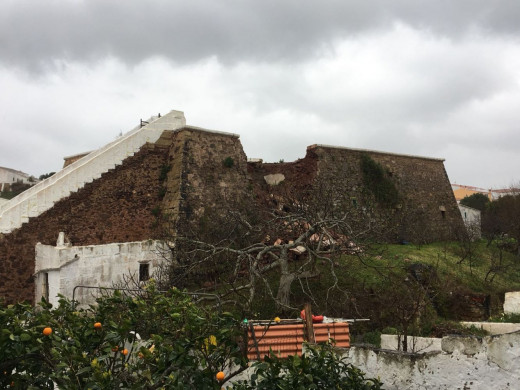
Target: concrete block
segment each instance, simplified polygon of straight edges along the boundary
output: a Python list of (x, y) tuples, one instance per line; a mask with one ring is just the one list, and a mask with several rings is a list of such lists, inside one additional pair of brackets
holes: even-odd
[(520, 312), (520, 292), (508, 292), (505, 294), (504, 309), (504, 313), (509, 314), (519, 314)]

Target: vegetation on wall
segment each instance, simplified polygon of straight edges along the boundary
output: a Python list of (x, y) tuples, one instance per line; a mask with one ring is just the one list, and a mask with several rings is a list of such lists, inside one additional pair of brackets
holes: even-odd
[(170, 171), (172, 167), (171, 165), (162, 165), (160, 169), (159, 177), (159, 181), (162, 182), (164, 182), (167, 178), (167, 176)]
[(380, 164), (375, 161), (367, 154), (363, 153), (361, 156), (361, 168), (363, 176), (363, 183), (366, 189), (374, 196), (376, 201), (381, 205), (385, 207), (395, 207), (399, 202), (399, 193), (389, 174)]
[(223, 161), (223, 163), (224, 167), (229, 168), (233, 167), (234, 163), (234, 161), (232, 157), (228, 156)]

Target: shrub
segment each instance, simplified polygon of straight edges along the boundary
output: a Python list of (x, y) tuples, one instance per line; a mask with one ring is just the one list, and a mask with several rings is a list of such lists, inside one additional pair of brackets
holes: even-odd
[(488, 321), (490, 322), (511, 323), (520, 323), (520, 313), (511, 313), (505, 314), (507, 313), (503, 313), (499, 316), (490, 317)]
[(229, 168), (230, 168), (234, 165), (234, 161), (233, 158), (228, 156), (223, 161), (223, 163), (224, 167)]
[(300, 357), (296, 355), (281, 359), (272, 354), (263, 361), (255, 363), (251, 380), (247, 382), (243, 381), (234, 383), (233, 389), (242, 390), (267, 390), (284, 389), (288, 390), (295, 389), (341, 389), (364, 390), (376, 390), (382, 388), (382, 383), (376, 378), (366, 378), (363, 372), (345, 361), (330, 344), (315, 346), (308, 345), (305, 353)]
[[(168, 388), (183, 389), (221, 389), (215, 375), (229, 362), (245, 368), (245, 362), (237, 342), (241, 332), (239, 324), (230, 314), (211, 310), (207, 311), (193, 303), (187, 295), (177, 291), (171, 291), (167, 294), (158, 293), (152, 286), (138, 297), (130, 297), (119, 293), (99, 299), (97, 306), (84, 310), (77, 310), (69, 300), (62, 298), (57, 308), (53, 309), (43, 300), (38, 311), (28, 305), (19, 304), (0, 309), (1, 330), (0, 337), (0, 388), (13, 388), (28, 389), (54, 389), (53, 381), (61, 389), (113, 389), (117, 388), (136, 389)], [(52, 328), (52, 333), (47, 332), (43, 333), (43, 328)], [(93, 327), (97, 321), (101, 326)]]
[[(85, 309), (77, 309), (72, 302), (62, 297), (56, 309), (43, 300), (36, 309), (24, 303), (0, 308), (0, 388), (33, 389), (105, 389), (221, 389), (220, 372), (232, 366), (236, 368), (235, 372), (228, 372), (228, 378), (248, 367), (239, 343), (242, 333), (241, 323), (230, 314), (195, 304), (188, 294), (173, 289), (164, 294), (157, 291), (152, 280), (149, 285), (136, 296), (129, 296), (119, 292), (99, 298), (96, 305)], [(359, 389), (374, 390), (382, 388), (378, 379), (366, 379), (361, 371), (344, 361), (330, 344), (317, 347), (309, 346), (305, 356), (282, 359), (272, 356), (254, 365), (254, 372), (250, 380), (234, 383), (234, 389)]]

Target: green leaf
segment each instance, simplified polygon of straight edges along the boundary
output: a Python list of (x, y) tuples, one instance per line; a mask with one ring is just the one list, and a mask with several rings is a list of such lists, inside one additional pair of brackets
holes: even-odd
[(31, 340), (31, 336), (30, 335), (26, 333), (22, 333), (20, 337), (20, 340), (24, 342), (27, 341)]
[(91, 371), (91, 367), (87, 366), (85, 367), (84, 367), (77, 371), (77, 375), (80, 375), (85, 373)]

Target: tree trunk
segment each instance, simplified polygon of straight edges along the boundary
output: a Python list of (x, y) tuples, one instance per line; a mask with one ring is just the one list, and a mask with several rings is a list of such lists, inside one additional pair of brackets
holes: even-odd
[(290, 295), (292, 283), (295, 278), (295, 274), (287, 272), (282, 274), (280, 277), (280, 281), (277, 294), (277, 305), (279, 309), (287, 308), (290, 304)]

